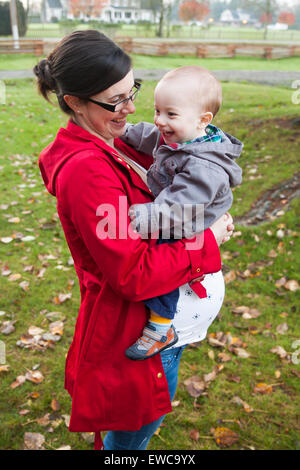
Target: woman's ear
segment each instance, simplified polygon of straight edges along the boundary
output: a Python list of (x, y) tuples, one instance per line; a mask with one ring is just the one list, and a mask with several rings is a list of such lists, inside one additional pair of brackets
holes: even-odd
[(210, 112), (206, 112), (201, 114), (199, 119), (200, 127), (204, 129), (205, 128), (210, 124), (213, 118), (213, 114)]
[(74, 113), (81, 114), (80, 107), (81, 109), (81, 99), (75, 96), (71, 95), (64, 95), (64, 100), (69, 107), (70, 108), (71, 108)]

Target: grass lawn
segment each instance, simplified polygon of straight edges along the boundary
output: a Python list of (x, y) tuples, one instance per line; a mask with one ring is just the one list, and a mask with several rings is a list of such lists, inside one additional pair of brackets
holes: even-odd
[[(237, 441), (230, 443), (229, 449), (300, 449), (300, 424), (297, 417), (300, 369), (293, 344), (300, 336), (298, 316), (300, 289), (294, 290), (300, 281), (299, 242), (300, 199), (294, 199), (288, 210), (280, 217), (258, 226), (236, 226), (236, 235), (221, 248), (227, 281), (225, 301), (218, 318), (209, 330), (211, 336), (199, 344), (187, 348), (183, 354), (173, 412), (167, 416), (157, 435), (153, 437), (149, 449), (221, 449), (213, 437), (212, 428), (228, 428), (236, 434)], [(26, 432), (39, 433), (45, 437), (45, 449), (56, 449), (67, 444), (73, 449), (93, 449), (86, 434), (69, 433), (66, 425), (71, 409), (71, 399), (63, 389), (65, 356), (71, 343), (80, 300), (78, 282), (73, 267), (69, 263), (70, 255), (56, 213), (55, 199), (44, 190), (37, 163), (39, 152), (54, 138), (58, 128), (66, 124), (66, 119), (57, 108), (47, 103), (38, 96), (31, 80), (6, 81), (7, 102), (0, 107), (0, 186), (1, 192), (0, 215), (0, 339), (6, 348), (6, 363), (0, 366), (1, 389), (0, 396), (1, 431), (0, 449), (22, 449)], [(258, 85), (224, 83), (224, 104), (214, 123), (244, 141), (245, 147), (239, 162), (244, 172), (244, 183), (234, 191), (233, 216), (241, 216), (267, 189), (299, 172), (299, 127), (293, 127), (291, 121), (299, 115), (299, 105), (291, 104), (292, 90)], [(154, 82), (146, 82), (137, 103), (137, 112), (131, 122), (152, 119)], [(27, 332), (38, 334), (34, 327), (42, 328), (41, 334), (58, 329), (60, 341), (41, 344), (34, 349), (26, 348), (31, 342)], [(205, 393), (197, 397), (192, 396), (183, 382), (192, 376), (207, 377)], [(286, 353), (281, 356), (269, 350), (280, 346)], [(211, 339), (219, 339), (224, 346), (214, 347)], [(23, 384), (18, 377), (27, 374), (28, 379)], [(241, 306), (256, 310), (238, 312)], [(282, 208), (286, 207), (284, 196), (280, 195)]]
[[(298, 71), (300, 68), (300, 57), (296, 57), (268, 60), (264, 59), (247, 57), (223, 58), (207, 58), (203, 59), (194, 57), (184, 57), (176, 55), (172, 56), (162, 57), (147, 56), (136, 54), (132, 54), (133, 66), (137, 69), (167, 69), (187, 65), (198, 65), (203, 66), (211, 70), (263, 70), (286, 71)], [(38, 57), (28, 54), (20, 54), (16, 55), (12, 54), (10, 55), (0, 55), (0, 70), (28, 70), (33, 68), (34, 66), (42, 57)]]

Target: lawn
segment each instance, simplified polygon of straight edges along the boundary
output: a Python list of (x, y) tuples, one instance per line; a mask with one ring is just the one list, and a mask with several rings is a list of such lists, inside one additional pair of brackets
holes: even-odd
[[(250, 70), (299, 71), (300, 67), (300, 57), (294, 57), (278, 59), (272, 59), (268, 60), (261, 58), (255, 58), (238, 56), (234, 58), (200, 58), (175, 55), (169, 55), (166, 57), (148, 56), (136, 54), (132, 54), (133, 65), (135, 69), (167, 69), (187, 65), (199, 65), (207, 68), (211, 70)], [(32, 69), (37, 62), (43, 58), (28, 54), (8, 55), (0, 55), (0, 70), (27, 70)]]
[[(152, 439), (149, 449), (203, 449), (218, 450), (225, 441), (224, 433), (218, 442), (212, 429), (226, 428), (232, 431), (226, 441), (230, 450), (247, 449), (300, 449), (300, 424), (298, 418), (300, 363), (299, 347), (295, 341), (300, 339), (299, 317), (300, 269), (299, 254), (300, 210), (299, 199), (295, 198), (290, 204), (283, 188), (273, 199), (281, 209), (278, 217), (267, 217), (261, 225), (237, 225), (235, 236), (221, 248), (226, 279), (226, 298), (218, 318), (210, 328), (208, 338), (201, 343), (188, 347), (183, 354), (173, 412), (167, 416), (158, 433)], [(6, 362), (0, 366), (1, 389), (0, 402), (1, 425), (0, 449), (22, 449), (29, 433), (40, 433), (44, 438), (44, 448), (50, 450), (69, 445), (73, 449), (92, 449), (88, 434), (69, 433), (66, 425), (71, 411), (71, 399), (63, 389), (65, 356), (71, 342), (80, 300), (79, 287), (62, 230), (56, 215), (55, 199), (46, 192), (41, 180), (37, 163), (39, 153), (54, 137), (59, 127), (65, 125), (66, 119), (57, 108), (45, 102), (37, 94), (32, 80), (6, 81), (6, 105), (0, 106), (0, 185), (1, 193), (0, 216), (0, 339), (6, 350)], [(242, 216), (270, 188), (290, 178), (299, 171), (300, 131), (295, 120), (299, 114), (299, 106), (292, 103), (292, 90), (258, 85), (224, 83), (224, 104), (214, 123), (244, 141), (245, 147), (239, 162), (243, 169), (244, 181), (234, 192), (234, 203), (231, 212), (234, 217)], [(131, 122), (152, 119), (154, 82), (145, 82), (137, 104), (137, 112)], [(195, 376), (206, 385), (201, 393), (184, 383), (188, 379), (195, 384)], [(40, 336), (52, 332), (56, 340)]]

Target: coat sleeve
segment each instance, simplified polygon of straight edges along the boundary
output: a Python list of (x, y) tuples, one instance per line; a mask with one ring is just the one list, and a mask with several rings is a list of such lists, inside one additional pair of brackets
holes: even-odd
[(169, 292), (204, 273), (217, 272), (221, 267), (219, 248), (211, 231), (206, 231), (202, 249), (186, 249), (186, 243), (181, 240), (172, 244), (157, 245), (155, 240), (144, 240), (137, 234), (126, 235), (130, 221), (128, 215), (129, 204), (123, 185), (117, 173), (111, 164), (103, 159), (90, 157), (79, 161), (69, 170), (63, 196), (64, 205), (61, 209), (71, 220), (76, 232), (76, 236), (80, 237), (89, 254), (103, 275), (117, 294), (132, 301), (139, 301)]
[(125, 133), (121, 138), (125, 143), (133, 147), (138, 151), (142, 152), (148, 155), (152, 155), (154, 148), (159, 144), (161, 137), (160, 133), (155, 125), (146, 122), (142, 122), (134, 125), (131, 124), (127, 125)]
[(161, 191), (153, 203), (139, 204), (132, 205), (131, 214), (134, 213), (136, 219), (135, 223), (138, 231), (143, 237), (147, 233), (151, 233), (160, 230), (167, 232), (170, 226), (173, 233), (178, 234), (177, 238), (184, 237), (190, 237), (194, 232), (199, 233), (210, 226), (232, 206), (232, 194), (226, 173), (222, 171), (218, 171), (212, 167), (192, 157), (179, 173), (175, 174), (172, 183)]

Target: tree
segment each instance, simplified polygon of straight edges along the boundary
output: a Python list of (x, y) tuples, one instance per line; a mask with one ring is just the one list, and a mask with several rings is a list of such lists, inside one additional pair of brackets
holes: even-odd
[[(11, 28), (10, 15), (9, 2), (0, 2), (0, 35), (5, 36), (13, 34)], [(22, 3), (18, 0), (16, 0), (17, 14), (18, 28), (20, 37), (24, 37), (26, 33), (27, 28), (26, 19), (26, 14)]]
[(185, 22), (194, 21), (192, 20), (200, 21), (204, 19), (208, 14), (210, 11), (209, 6), (205, 3), (199, 3), (198, 1), (194, 0), (186, 0), (180, 5), (179, 12), (180, 19), (181, 19)]
[(106, 5), (107, 1), (105, 0), (70, 0), (69, 5), (69, 12), (76, 17), (79, 17), (81, 13), (89, 17), (95, 17), (100, 15), (103, 8)]
[(293, 26), (295, 23), (295, 16), (293, 13), (289, 12), (281, 12), (278, 17), (277, 22), (280, 23), (286, 24), (289, 26)]
[(267, 26), (271, 23), (273, 16), (276, 12), (278, 8), (277, 0), (244, 0), (242, 3), (244, 7), (246, 7), (250, 9), (257, 14), (260, 18), (261, 23), (264, 24), (264, 39), (268, 38), (267, 37), (267, 30), (268, 32)]

